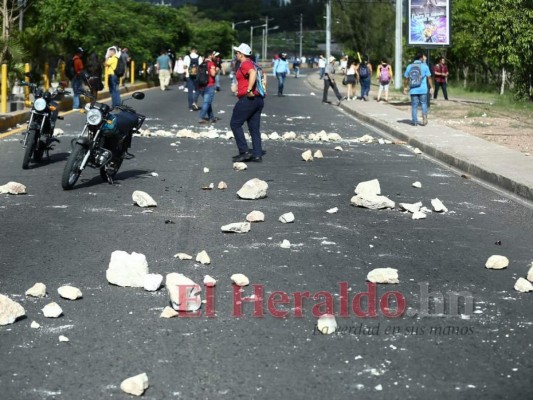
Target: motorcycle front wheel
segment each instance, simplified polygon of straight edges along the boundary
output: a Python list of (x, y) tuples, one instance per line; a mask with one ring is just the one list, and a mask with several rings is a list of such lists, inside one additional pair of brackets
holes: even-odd
[(64, 190), (68, 190), (72, 189), (82, 172), (80, 166), (86, 154), (89, 150), (80, 144), (76, 143), (74, 146), (65, 166), (62, 177), (62, 187)]
[(36, 146), (36, 142), (37, 132), (34, 128), (28, 131), (28, 132), (24, 154), (22, 166), (23, 169), (27, 169), (29, 168), (29, 164)]

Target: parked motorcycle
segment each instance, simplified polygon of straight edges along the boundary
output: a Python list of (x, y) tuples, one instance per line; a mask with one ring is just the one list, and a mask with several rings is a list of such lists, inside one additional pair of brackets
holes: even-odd
[[(64, 190), (72, 189), (86, 166), (99, 169), (102, 178), (112, 184), (113, 178), (119, 170), (124, 159), (128, 159), (134, 157), (126, 151), (130, 148), (133, 134), (139, 131), (146, 117), (137, 112), (123, 101), (121, 105), (112, 109), (109, 105), (93, 101), (92, 104), (87, 104), (85, 108), (86, 116), (86, 123), (82, 132), (78, 138), (73, 141), (73, 147), (64, 169), (62, 177), (62, 186)], [(132, 97), (141, 101), (145, 96), (143, 92), (133, 92)], [(82, 92), (87, 97), (96, 100), (89, 92)], [(119, 113), (112, 113), (113, 110), (119, 110)]]
[(60, 141), (53, 136), (55, 125), (57, 119), (64, 119), (58, 113), (58, 104), (53, 100), (59, 100), (63, 95), (71, 93), (59, 85), (53, 92), (45, 91), (37, 84), (30, 82), (21, 81), (18, 85), (29, 87), (34, 99), (32, 107), (31, 114), (23, 142), (24, 152), (22, 167), (24, 169), (28, 169), (31, 161), (38, 163), (42, 161), (44, 153), (49, 157), (49, 151), (53, 149), (53, 144)]

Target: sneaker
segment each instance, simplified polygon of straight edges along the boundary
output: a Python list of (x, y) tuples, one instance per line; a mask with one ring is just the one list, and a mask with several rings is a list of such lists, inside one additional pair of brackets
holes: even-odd
[(194, 105), (193, 103), (192, 108), (194, 111), (198, 111), (199, 109), (199, 108), (195, 103)]
[(240, 154), (237, 156), (232, 157), (232, 160), (235, 162), (242, 162), (251, 160), (253, 157), (251, 153), (250, 152), (246, 152), (241, 154)]
[(428, 123), (427, 116), (423, 116), (423, 120), (421, 125), (424, 126), (426, 126)]

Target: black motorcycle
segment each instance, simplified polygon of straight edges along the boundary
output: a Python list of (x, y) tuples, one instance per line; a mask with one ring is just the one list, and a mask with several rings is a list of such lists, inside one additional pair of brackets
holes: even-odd
[(31, 114), (23, 142), (24, 154), (22, 168), (28, 170), (31, 160), (36, 163), (41, 162), (45, 151), (49, 159), (49, 151), (53, 149), (53, 143), (60, 141), (53, 136), (56, 120), (64, 118), (58, 115), (58, 104), (53, 100), (58, 100), (65, 94), (71, 93), (60, 86), (52, 92), (44, 91), (38, 84), (22, 81), (18, 85), (29, 87), (34, 99), (32, 107)]
[[(73, 147), (64, 169), (62, 177), (62, 186), (64, 190), (72, 189), (86, 166), (99, 169), (102, 178), (112, 184), (113, 178), (118, 171), (124, 159), (134, 157), (126, 151), (130, 148), (133, 134), (139, 131), (145, 119), (143, 115), (139, 114), (131, 107), (123, 103), (113, 109), (107, 104), (96, 102), (93, 96), (87, 92), (83, 92), (84, 96), (93, 99), (93, 103), (85, 106), (86, 123), (80, 136), (73, 140)], [(132, 97), (141, 101), (145, 96), (143, 92), (133, 92)], [(119, 113), (112, 113), (113, 110), (119, 110)]]

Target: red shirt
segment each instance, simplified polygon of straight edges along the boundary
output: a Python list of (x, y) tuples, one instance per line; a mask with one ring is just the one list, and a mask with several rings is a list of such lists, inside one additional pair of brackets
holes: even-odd
[[(436, 72), (441, 73), (448, 73), (448, 69), (446, 64), (442, 64), (438, 63), (440, 64), (435, 65), (434, 69), (434, 73)], [(444, 83), (447, 81), (447, 77), (445, 76), (434, 74), (435, 75), (435, 81), (439, 83)]]
[(210, 72), (211, 70), (211, 68), (216, 69), (216, 64), (212, 61), (208, 61), (207, 64), (208, 78), (208, 82), (207, 87), (210, 87), (215, 85), (215, 77), (212, 77)]
[[(249, 71), (255, 68), (253, 63), (250, 59), (246, 59), (246, 60), (242, 62), (236, 74), (238, 90), (237, 91), (237, 95), (239, 98), (247, 95)], [(256, 95), (260, 95), (255, 88), (255, 83), (253, 87), (253, 93)]]
[(75, 74), (79, 74), (84, 68), (83, 62), (79, 56), (77, 55), (76, 54), (73, 58), (73, 65), (75, 73)]

